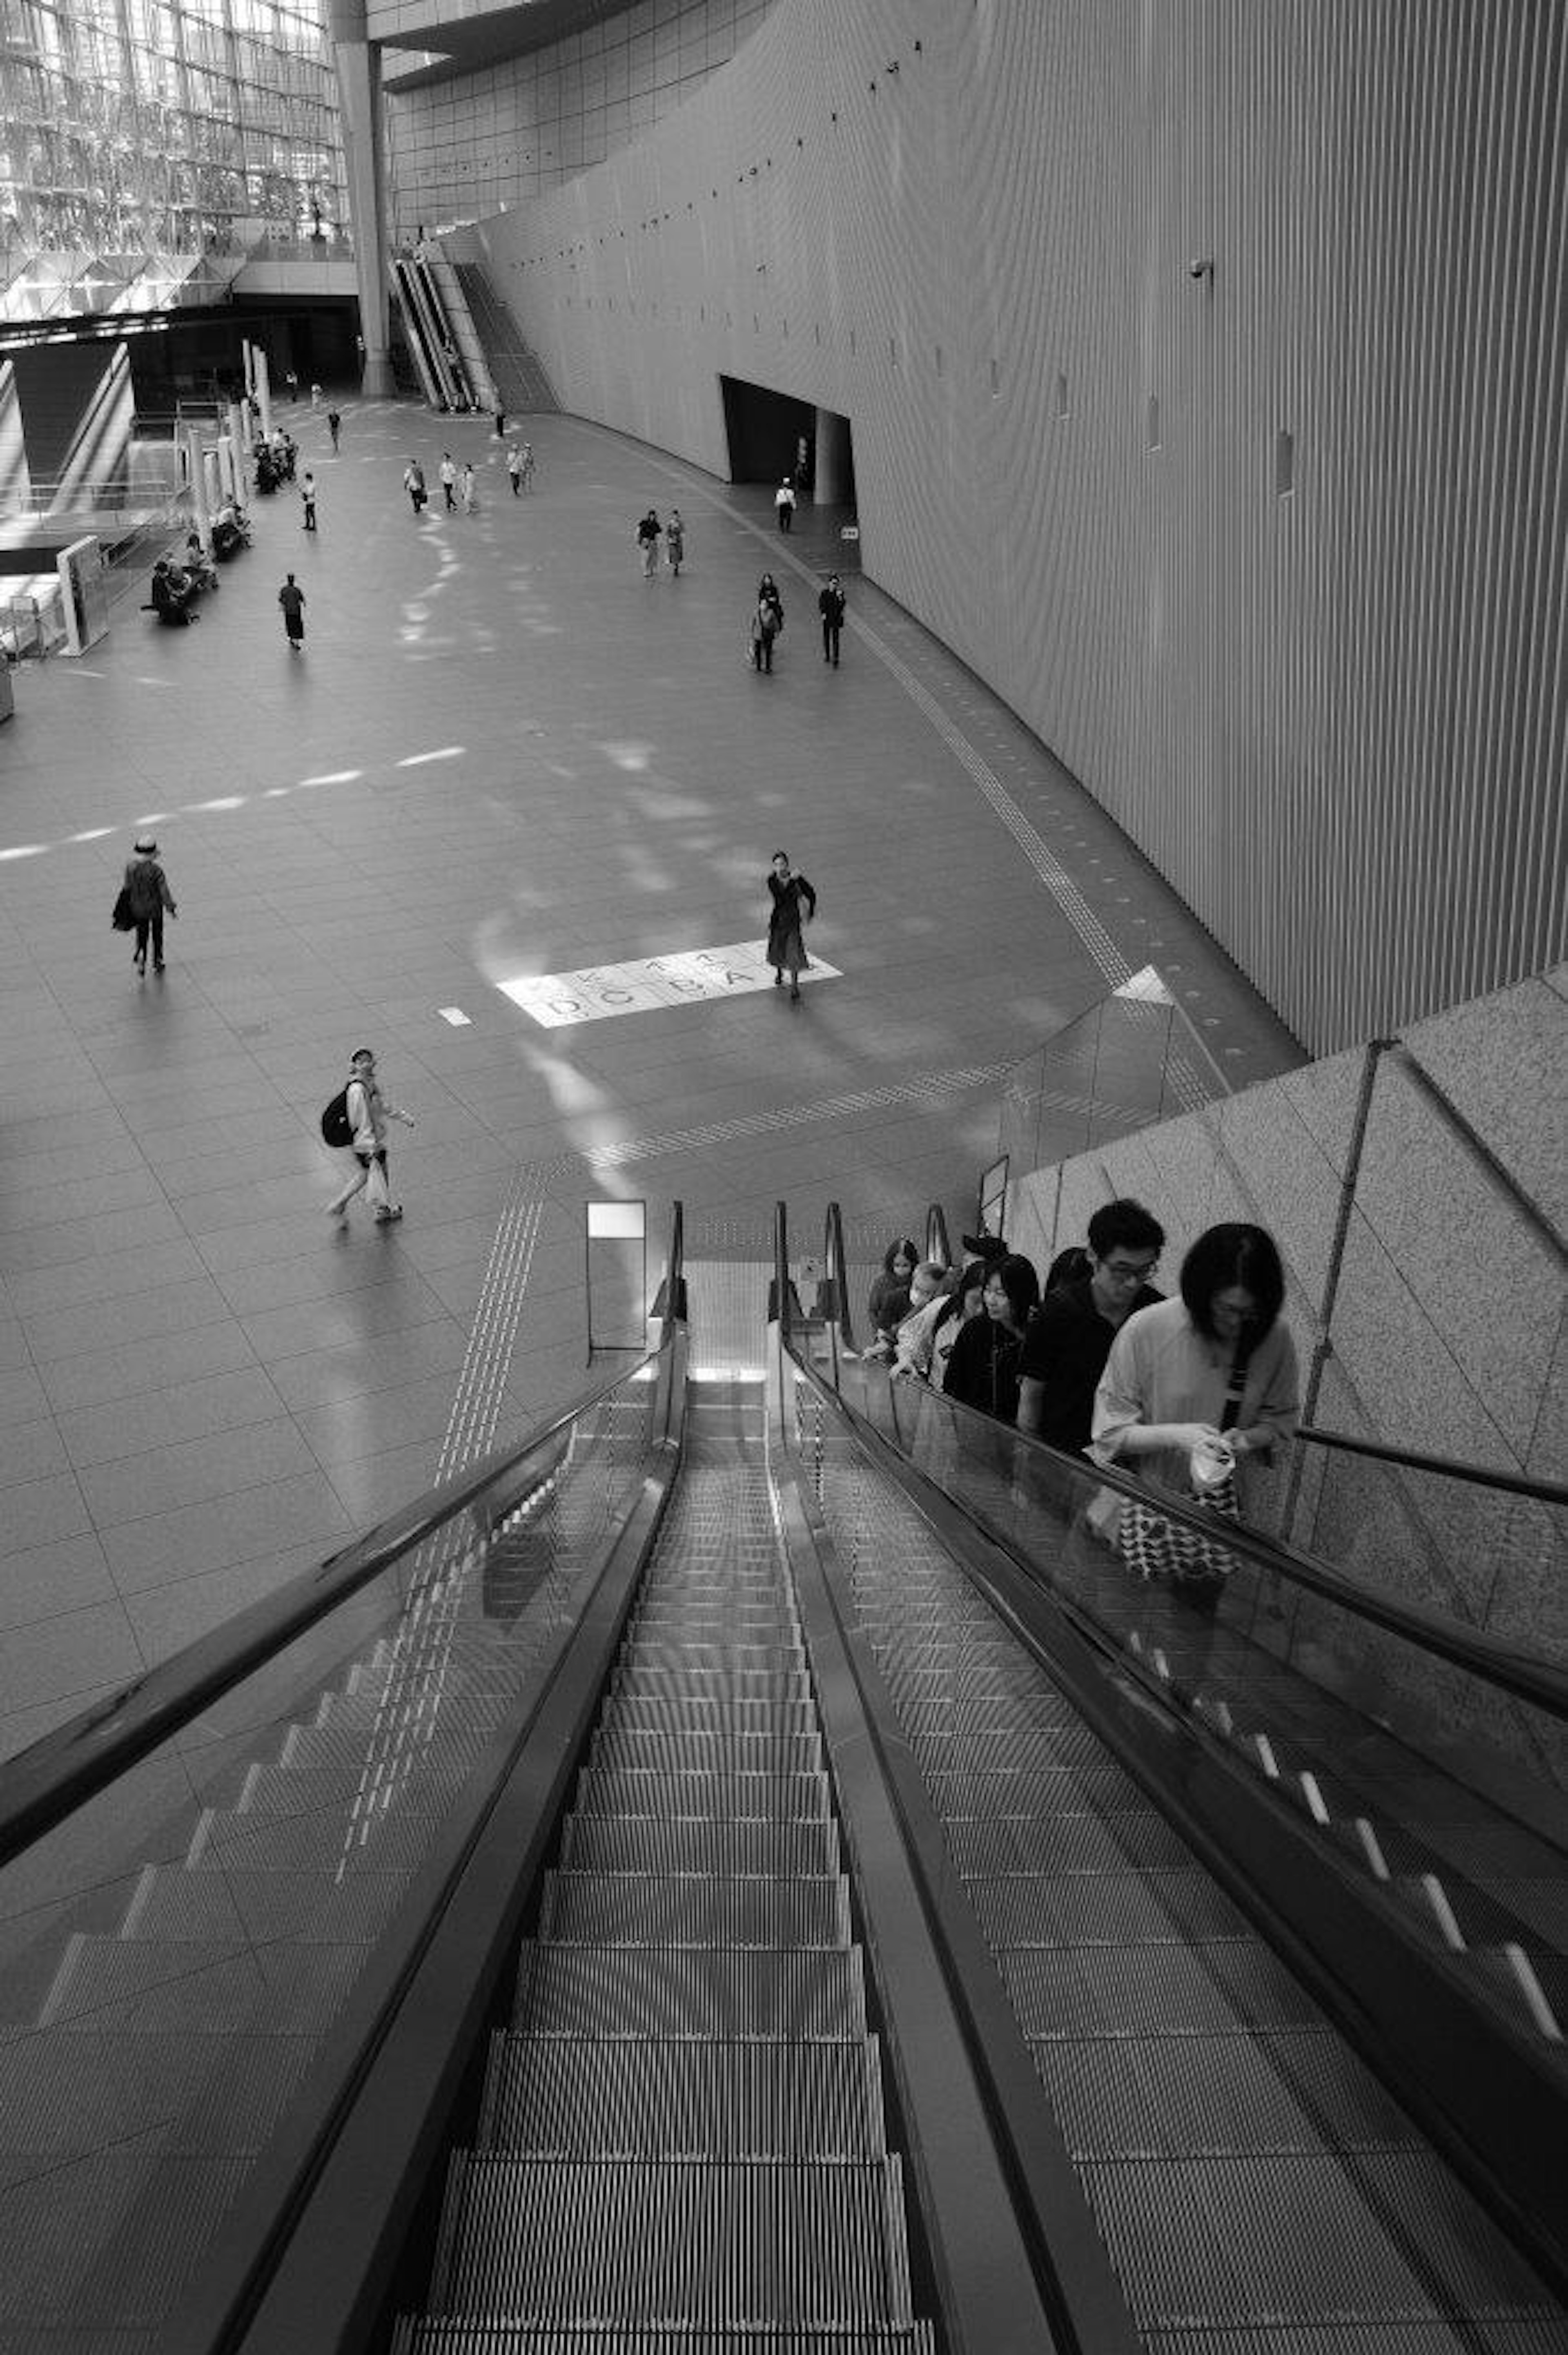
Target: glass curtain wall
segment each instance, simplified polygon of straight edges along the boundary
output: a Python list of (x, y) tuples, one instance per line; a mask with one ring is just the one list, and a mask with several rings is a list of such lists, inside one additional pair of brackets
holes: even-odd
[[(264, 245), (318, 240), (341, 251), (346, 244), (345, 178), (331, 54), (316, 0), (0, 0), (0, 274), (7, 283), (35, 259), (229, 253)], [(72, 307), (117, 308), (110, 299)]]

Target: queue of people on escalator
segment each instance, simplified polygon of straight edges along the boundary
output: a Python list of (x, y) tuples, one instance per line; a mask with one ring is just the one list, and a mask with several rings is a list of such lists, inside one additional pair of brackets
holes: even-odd
[[(894, 1380), (925, 1380), (981, 1414), (1190, 1505), (1199, 1500), (1230, 1519), (1245, 1519), (1249, 1485), (1291, 1438), (1300, 1408), (1297, 1352), (1282, 1315), (1287, 1284), (1278, 1249), (1265, 1229), (1246, 1221), (1226, 1221), (1203, 1231), (1183, 1255), (1175, 1295), (1168, 1299), (1153, 1284), (1166, 1246), (1164, 1229), (1141, 1204), (1126, 1197), (1106, 1203), (1089, 1220), (1084, 1243), (1059, 1253), (1041, 1284), (1034, 1264), (995, 1237), (964, 1237), (968, 1261), (958, 1272), (922, 1258), (909, 1237), (890, 1243), (867, 1300), (873, 1337), (865, 1355), (885, 1363)], [(1231, 1563), (1191, 1529), (1107, 1488), (1104, 1534), (1142, 1576), (1167, 1579), (1184, 1598), (1212, 1610)]]

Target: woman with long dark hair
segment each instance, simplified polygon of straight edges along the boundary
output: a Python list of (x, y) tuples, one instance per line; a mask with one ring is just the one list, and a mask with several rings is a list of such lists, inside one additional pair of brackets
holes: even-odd
[(772, 905), (766, 950), (767, 960), (773, 968), (775, 986), (781, 986), (786, 970), (790, 977), (790, 999), (800, 1001), (799, 975), (809, 967), (802, 939), (802, 923), (814, 918), (818, 900), (813, 888), (803, 875), (792, 873), (788, 855), (781, 850), (774, 853), (768, 882)]
[(946, 1394), (1010, 1425), (1016, 1419), (1022, 1345), (1029, 1320), (1040, 1303), (1039, 1284), (1033, 1265), (1020, 1254), (1008, 1253), (988, 1267), (982, 1295), (983, 1315), (963, 1325), (948, 1356), (942, 1386)]

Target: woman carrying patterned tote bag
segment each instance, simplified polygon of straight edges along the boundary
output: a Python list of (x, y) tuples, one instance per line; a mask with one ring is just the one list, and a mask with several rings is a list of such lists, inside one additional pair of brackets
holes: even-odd
[[(1295, 1346), (1280, 1316), (1285, 1290), (1284, 1271), (1273, 1239), (1255, 1224), (1228, 1223), (1211, 1228), (1192, 1246), (1181, 1266), (1180, 1296), (1137, 1312), (1118, 1329), (1095, 1401), (1092, 1455), (1104, 1465), (1139, 1471), (1151, 1487), (1190, 1505), (1198, 1498), (1222, 1519), (1243, 1519), (1248, 1464), (1270, 1460), (1274, 1447), (1291, 1436), (1299, 1410)], [(1215, 1609), (1234, 1560), (1224, 1544), (1163, 1514), (1155, 1497), (1147, 1504), (1128, 1498), (1119, 1518), (1116, 1543), (1139, 1576), (1168, 1582), (1180, 1600), (1208, 1614)]]

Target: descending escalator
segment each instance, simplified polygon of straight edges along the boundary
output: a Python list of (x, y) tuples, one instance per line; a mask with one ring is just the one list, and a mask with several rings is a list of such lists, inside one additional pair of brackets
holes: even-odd
[[(393, 2348), (411, 2355), (882, 2355), (950, 2347), (1107, 2355), (1563, 2355), (1568, 2321), (1531, 2217), (1478, 2196), (1429, 2111), (1383, 2082), (1376, 2050), (1199, 1820), (1177, 1719), (1155, 1723), (1170, 1679), (1012, 1589), (993, 1536), (924, 1487), (812, 1369), (810, 1335), (771, 1354), (769, 1388), (685, 1378), (678, 1220), (662, 1349), (443, 1505), (417, 1514), (279, 1620), (0, 1779), (0, 1982), (8, 2029), (0, 2045), (0, 2354), (198, 2355)], [(760, 1333), (765, 1296), (789, 1301), (788, 1265), (731, 1272)]]

